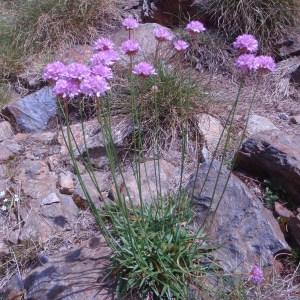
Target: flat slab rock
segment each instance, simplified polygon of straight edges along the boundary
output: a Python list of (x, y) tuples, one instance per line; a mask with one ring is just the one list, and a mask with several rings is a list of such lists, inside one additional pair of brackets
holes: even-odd
[[(220, 247), (214, 254), (216, 258), (221, 264), (225, 271), (232, 272), (248, 272), (254, 264), (260, 263), (264, 266), (272, 265), (273, 256), (277, 253), (289, 249), (283, 235), (277, 222), (270, 211), (266, 209), (258, 198), (252, 194), (245, 184), (235, 176), (231, 175), (227, 188), (217, 210), (216, 210), (218, 200), (222, 193), (228, 174), (228, 170), (222, 170), (213, 203), (211, 199), (219, 167), (219, 163), (215, 162), (211, 169), (206, 184), (200, 196), (200, 191), (209, 168), (208, 164), (203, 165), (200, 169), (197, 177), (194, 175), (187, 187), (187, 191), (192, 197), (195, 208), (196, 215), (195, 220), (196, 226), (200, 226), (208, 216), (206, 224), (211, 224), (209, 235), (213, 244)], [(211, 218), (215, 210), (215, 218)], [(194, 179), (195, 181), (195, 188), (193, 193)]]
[(56, 103), (56, 99), (52, 93), (51, 88), (45, 87), (40, 90), (29, 95), (8, 105), (4, 108), (3, 113), (9, 117), (13, 118), (16, 123), (16, 125), (21, 131), (30, 133), (31, 132), (38, 132), (47, 129), (48, 123), (50, 119), (56, 116), (57, 108)]
[(49, 257), (40, 257), (41, 265), (33, 270), (22, 280), (12, 280), (5, 290), (3, 299), (11, 300), (15, 300), (14, 295), (22, 294), (21, 291), (25, 291), (26, 299), (37, 300), (104, 300), (113, 299), (111, 291), (104, 279), (108, 272), (107, 268), (108, 258), (110, 254), (110, 250), (106, 245), (103, 238), (95, 238), (90, 240), (87, 246), (76, 249), (70, 252), (64, 253)]
[(285, 190), (290, 197), (292, 202), (300, 204), (300, 134), (294, 135), (288, 135), (276, 130), (271, 130), (254, 135), (245, 141), (241, 149), (238, 154), (235, 167), (252, 175), (270, 179), (274, 184), (279, 185)]

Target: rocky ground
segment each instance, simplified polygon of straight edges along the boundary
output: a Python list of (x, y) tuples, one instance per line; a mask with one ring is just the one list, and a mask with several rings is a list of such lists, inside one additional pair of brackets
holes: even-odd
[[(93, 217), (87, 208), (87, 202), (74, 171), (64, 141), (62, 132), (58, 126), (56, 101), (51, 91), (41, 80), (41, 63), (36, 61), (34, 65), (30, 65), (24, 76), (31, 91), (24, 97), (19, 97), (2, 109), (0, 127), (0, 299), (14, 300), (19, 299), (113, 299), (111, 283), (105, 280), (105, 269), (110, 252), (99, 232)], [(296, 40), (291, 49), (282, 49), (287, 60), (281, 59), (277, 73), (259, 84), (258, 100), (249, 121), (247, 136), (237, 158), (235, 169), (221, 203), (211, 224), (210, 239), (223, 246), (214, 254), (226, 272), (247, 273), (252, 265), (258, 263), (266, 267), (278, 266), (275, 262), (276, 256), (291, 253), (292, 249), (300, 250), (300, 93), (297, 87), (297, 68), (285, 68), (292, 61), (297, 64)], [(214, 163), (202, 196), (199, 188), (208, 169), (208, 162), (215, 148), (222, 131), (228, 108), (238, 88), (234, 74), (215, 73), (213, 77), (206, 69), (195, 74), (201, 80), (210, 78), (211, 102), (197, 115), (198, 125), (204, 138), (203, 161), (197, 176), (192, 163), (184, 175), (187, 191), (191, 193), (194, 179), (197, 185), (193, 194), (197, 224), (201, 224), (205, 218), (216, 210), (216, 203), (211, 203), (210, 196), (219, 162)], [(112, 201), (112, 186), (101, 128), (95, 119), (85, 122), (87, 146), (91, 155), (96, 177), (101, 189), (102, 198), (82, 165), (85, 150), (80, 124), (73, 124), (72, 128), (79, 146), (75, 153), (82, 177), (89, 189), (94, 204), (99, 207), (106, 201)], [(131, 14), (142, 16), (143, 20), (169, 25), (175, 22), (157, 1), (156, 6), (145, 0), (142, 5), (137, 1), (130, 1), (123, 7), (124, 15)], [(180, 176), (180, 155), (171, 149), (163, 158), (161, 165), (161, 177), (164, 194), (174, 190)], [(113, 123), (113, 140), (121, 153), (126, 141), (132, 130), (132, 125), (129, 120), (117, 116)], [(155, 24), (145, 23), (137, 30), (136, 37), (145, 51), (142, 56), (149, 56), (153, 51), (155, 43), (149, 39)], [(271, 181), (273, 185), (280, 186), (285, 193), (274, 203), (275, 211), (264, 207), (264, 180)], [(58, 59), (65, 58), (69, 61), (85, 61), (91, 52), (91, 46), (85, 45), (72, 48), (57, 54)], [(150, 158), (145, 162), (148, 172), (141, 175), (142, 181), (148, 182), (143, 192), (146, 198), (155, 190), (155, 171)], [(125, 168), (126, 183), (132, 195), (137, 195), (137, 189), (131, 169)], [(236, 130), (239, 134), (246, 115), (245, 107), (240, 107), (237, 115)], [(121, 29), (109, 35), (118, 46), (126, 33)], [(244, 102), (249, 101), (254, 84), (250, 81), (244, 92)], [(220, 181), (225, 182), (228, 170), (223, 169)], [(223, 192), (221, 188), (216, 191), (219, 196)], [(284, 84), (284, 94), (280, 88)]]

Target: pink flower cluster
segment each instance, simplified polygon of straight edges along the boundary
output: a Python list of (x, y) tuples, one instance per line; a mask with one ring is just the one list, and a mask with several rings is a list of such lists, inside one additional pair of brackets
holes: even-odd
[(264, 277), (262, 269), (255, 265), (254, 267), (253, 265), (251, 272), (250, 271), (249, 281), (250, 281), (256, 285), (260, 285), (264, 281)]
[(56, 95), (63, 98), (73, 98), (81, 95), (84, 96), (95, 96), (99, 97), (107, 92), (110, 88), (110, 87), (107, 81), (113, 78), (113, 74), (110, 66), (119, 58), (118, 54), (114, 49), (114, 45), (111, 40), (104, 38), (99, 38), (94, 45), (94, 49), (96, 52), (92, 57), (90, 61), (92, 65), (87, 65), (79, 63), (73, 63), (66, 65), (61, 62), (55, 62), (47, 65), (44, 71), (44, 79), (48, 81), (54, 85), (53, 90)]
[(236, 67), (245, 72), (254, 71), (258, 71), (262, 73), (274, 72), (276, 68), (276, 64), (274, 60), (271, 56), (266, 56), (262, 55), (260, 56), (256, 56), (251, 53), (255, 53), (258, 49), (258, 42), (255, 37), (249, 34), (245, 34), (238, 36), (236, 40), (233, 44), (234, 48), (239, 50), (243, 53), (237, 58), (235, 63)]
[[(113, 73), (111, 67), (119, 58), (119, 54), (115, 49), (114, 43), (108, 38), (102, 37), (95, 41), (93, 48), (95, 52), (92, 56), (88, 65), (79, 63), (73, 63), (66, 65), (59, 61), (48, 64), (45, 68), (43, 77), (53, 85), (53, 90), (56, 95), (63, 98), (73, 98), (79, 96), (100, 96), (105, 94), (110, 88), (108, 81), (113, 78)], [(130, 33), (138, 28), (139, 24), (137, 20), (132, 17), (127, 17), (122, 23), (125, 29), (129, 31), (129, 40), (123, 42), (121, 48), (124, 53), (130, 56), (136, 55), (140, 49), (139, 43), (130, 38)], [(143, 78), (149, 77), (157, 74), (153, 65), (146, 62), (140, 62), (133, 67), (132, 73)], [(173, 41), (173, 35), (171, 30), (161, 26), (154, 29), (153, 33), (158, 42)], [(190, 34), (199, 33), (205, 31), (204, 25), (198, 21), (191, 21), (186, 28)], [(183, 40), (177, 40), (173, 42), (174, 50), (181, 53), (188, 49), (189, 44)], [(264, 68), (268, 68), (268, 63), (261, 61), (260, 64), (264, 64)]]

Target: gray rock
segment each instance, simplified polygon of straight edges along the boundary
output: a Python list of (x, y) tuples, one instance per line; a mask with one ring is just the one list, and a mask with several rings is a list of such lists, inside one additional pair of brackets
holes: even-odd
[[(277, 222), (270, 211), (266, 209), (258, 198), (252, 194), (245, 184), (235, 176), (231, 175), (227, 188), (217, 210), (216, 208), (221, 195), (229, 172), (223, 168), (213, 201), (211, 199), (219, 167), (219, 163), (215, 162), (211, 170), (204, 188), (201, 195), (200, 192), (206, 175), (208, 171), (208, 164), (201, 166), (197, 178), (193, 177), (188, 185), (187, 190), (192, 197), (196, 216), (195, 220), (198, 226), (206, 220), (206, 229), (213, 245), (221, 247), (214, 252), (215, 257), (219, 260), (225, 271), (233, 272), (248, 272), (252, 265), (259, 262), (264, 266), (272, 265), (273, 257), (277, 252), (289, 249), (283, 235)], [(195, 189), (192, 196), (194, 181), (195, 180)]]
[(257, 115), (253, 114), (255, 115), (250, 115), (248, 125), (246, 131), (246, 132), (248, 135), (252, 135), (263, 131), (270, 130), (274, 130), (278, 129), (268, 118)]
[[(140, 164), (140, 178), (142, 190), (142, 199), (144, 203), (150, 203), (159, 196), (159, 192), (163, 196), (174, 191), (174, 187), (178, 184), (179, 178), (179, 174), (180, 170), (178, 169), (170, 163), (162, 159), (159, 162), (159, 168), (158, 165), (158, 161), (149, 161)], [(140, 198), (138, 186), (136, 177), (136, 173), (131, 169), (123, 173), (124, 182), (122, 178), (119, 178), (119, 186), (120, 190), (129, 202), (128, 192), (133, 203), (133, 204), (140, 205)]]
[(245, 141), (237, 155), (236, 168), (258, 177), (270, 179), (277, 187), (282, 187), (294, 203), (300, 203), (300, 135), (289, 135), (277, 130), (273, 130), (269, 131), (265, 131), (251, 137)]
[(300, 52), (300, 33), (295, 30), (293, 32), (289, 32), (289, 33), (283, 40), (279, 42), (279, 52), (280, 56), (284, 59), (286, 59), (293, 56), (299, 56)]
[(21, 207), (20, 212), (24, 225), (21, 230), (19, 241), (36, 241), (42, 244), (46, 243), (52, 236), (60, 232), (71, 229), (76, 222), (79, 211), (77, 207), (70, 196), (59, 195), (51, 192), (45, 198), (41, 200), (41, 206), (38, 205), (38, 202), (33, 199), (29, 200), (25, 207)]
[[(141, 49), (135, 57), (135, 61), (150, 60), (154, 58), (157, 46), (157, 42), (153, 34), (153, 30), (161, 25), (153, 23), (147, 23), (145, 24), (140, 24), (138, 28), (134, 31), (134, 38), (139, 44)], [(111, 39), (113, 40), (117, 47), (121, 47), (122, 42), (128, 39), (128, 33), (125, 29), (121, 29), (121, 30), (111, 35)], [(161, 46), (160, 56), (165, 59), (167, 59), (174, 55), (173, 45), (169, 42), (166, 42), (162, 48)], [(121, 60), (117, 63), (127, 68), (129, 60), (127, 55), (121, 55)]]
[[(110, 181), (110, 177), (108, 173), (102, 172), (93, 172), (95, 180), (94, 182), (88, 173), (81, 175), (82, 180), (85, 188), (94, 204), (99, 209), (103, 203), (103, 196), (101, 193), (109, 190), (111, 185)], [(73, 195), (73, 199), (77, 206), (83, 209), (89, 208), (88, 207), (87, 197), (78, 179), (77, 181)]]
[(59, 203), (60, 202), (60, 198), (58, 197), (56, 193), (50, 193), (50, 194), (46, 196), (46, 197), (41, 200), (41, 205), (50, 205), (55, 203)]
[(106, 245), (103, 238), (94, 238), (90, 245), (74, 249), (71, 252), (63, 253), (43, 258), (40, 265), (27, 274), (24, 280), (20, 283), (11, 282), (4, 290), (5, 295), (19, 292), (26, 291), (26, 298), (34, 300), (101, 300), (114, 300), (113, 293), (110, 289), (111, 282), (105, 280), (108, 273), (108, 258), (112, 252)]
[[(82, 157), (86, 157), (88, 155), (92, 158), (98, 159), (103, 156), (105, 156), (105, 138), (104, 138), (98, 120), (92, 120), (90, 121), (84, 122), (85, 140), (84, 138), (81, 124), (76, 124), (71, 126), (71, 130), (73, 135), (76, 140), (77, 148), (73, 140), (72, 145), (74, 153), (76, 158)], [(126, 138), (133, 130), (133, 122), (126, 117), (122, 116), (113, 117), (111, 122), (112, 130), (112, 137), (114, 144), (117, 148), (121, 148), (123, 145)], [(69, 154), (66, 146), (63, 137), (62, 133), (60, 133), (58, 139), (59, 142), (62, 146), (61, 153), (66, 155)], [(65, 127), (63, 130), (65, 137), (67, 137), (67, 130)]]
[(0, 163), (6, 162), (11, 159), (12, 159), (17, 155), (21, 153), (24, 149), (25, 148), (14, 139), (7, 139), (3, 141), (0, 144), (1, 151), (0, 152)]
[(2, 121), (0, 124), (0, 141), (2, 141), (6, 139), (11, 138), (14, 134), (13, 130), (9, 122), (5, 121)]
[(214, 152), (221, 136), (223, 129), (223, 127), (220, 121), (211, 115), (202, 113), (203, 114), (200, 114), (196, 117), (198, 121), (198, 127), (202, 134), (203, 134), (208, 151), (211, 155)]
[(56, 99), (52, 93), (51, 88), (47, 87), (31, 94), (17, 101), (6, 106), (3, 111), (5, 115), (13, 118), (16, 123), (17, 127), (22, 131), (27, 132), (38, 132), (46, 129), (51, 118), (55, 117), (57, 112)]

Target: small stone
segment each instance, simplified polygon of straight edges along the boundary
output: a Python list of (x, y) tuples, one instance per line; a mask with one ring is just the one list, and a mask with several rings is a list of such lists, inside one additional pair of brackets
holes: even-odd
[(294, 217), (294, 215), (291, 211), (284, 207), (281, 203), (277, 202), (275, 202), (275, 210), (278, 215), (285, 218), (289, 218)]
[(2, 141), (6, 139), (11, 138), (14, 134), (13, 130), (9, 122), (5, 121), (1, 122), (0, 123), (0, 141)]
[(286, 121), (289, 120), (289, 116), (285, 113), (279, 113), (278, 117), (282, 120)]
[(256, 134), (260, 132), (270, 130), (274, 130), (278, 129), (268, 118), (257, 115), (250, 115), (248, 125), (246, 131), (248, 135), (251, 135)]
[(62, 194), (72, 195), (74, 191), (73, 173), (69, 172), (70, 171), (64, 173), (60, 173), (59, 178), (59, 189)]
[(60, 202), (60, 198), (58, 197), (56, 193), (52, 193), (50, 194), (46, 197), (41, 200), (41, 205), (50, 205), (54, 203), (58, 203)]
[(9, 248), (7, 244), (1, 239), (0, 240), (0, 258), (2, 258), (2, 257), (10, 254)]
[(290, 123), (293, 124), (299, 125), (300, 123), (300, 115), (295, 115), (297, 116), (292, 116), (290, 119)]

